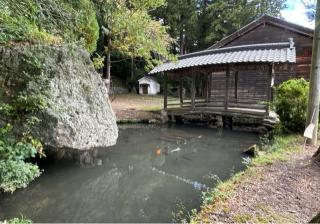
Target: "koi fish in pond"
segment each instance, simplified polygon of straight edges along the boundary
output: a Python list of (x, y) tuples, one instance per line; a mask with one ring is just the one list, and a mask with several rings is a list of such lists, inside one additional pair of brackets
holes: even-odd
[(155, 152), (156, 155), (159, 156), (163, 154), (166, 155), (177, 152), (181, 151), (181, 148), (179, 147), (170, 151), (167, 149), (165, 149), (157, 148)]
[(178, 152), (181, 151), (181, 148), (179, 147), (169, 152), (170, 153)]

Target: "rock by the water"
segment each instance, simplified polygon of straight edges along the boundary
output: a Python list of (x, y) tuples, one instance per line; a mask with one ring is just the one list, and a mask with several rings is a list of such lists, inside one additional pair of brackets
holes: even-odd
[(243, 153), (248, 155), (253, 156), (255, 157), (257, 154), (257, 145), (255, 144), (253, 145), (252, 145), (249, 147), (242, 150)]
[[(48, 107), (36, 116), (42, 121), (32, 128), (32, 134), (43, 142), (46, 147), (57, 149), (67, 149), (88, 150), (93, 148), (110, 146), (115, 144), (118, 136), (118, 130), (115, 116), (110, 104), (106, 88), (99, 74), (96, 72), (90, 59), (90, 55), (84, 50), (75, 47), (65, 46), (56, 47), (50, 46), (26, 45), (28, 46), (0, 46), (0, 84), (6, 87), (9, 92), (14, 94), (19, 78), (17, 74), (23, 74), (26, 67), (28, 56), (33, 57), (35, 65), (41, 68), (41, 75), (45, 77), (48, 82)], [(34, 82), (27, 84), (25, 88), (35, 85)], [(0, 119), (5, 120), (2, 113)], [(35, 88), (41, 88), (40, 85)], [(40, 61), (41, 65), (37, 65)]]

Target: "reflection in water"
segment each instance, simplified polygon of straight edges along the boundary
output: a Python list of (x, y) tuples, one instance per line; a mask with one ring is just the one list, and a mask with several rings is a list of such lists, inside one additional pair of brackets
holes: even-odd
[(124, 126), (120, 127), (120, 135), (117, 145), (113, 147), (99, 150), (96, 167), (82, 168), (77, 165), (61, 162), (46, 165), (44, 174), (26, 189), (20, 190), (12, 195), (2, 195), (0, 202), (0, 219), (15, 217), (22, 215), (31, 219), (36, 222), (171, 222), (172, 212), (177, 210), (177, 201), (181, 201), (189, 210), (200, 206), (201, 191), (206, 191), (209, 187), (213, 187), (214, 182), (211, 177), (228, 178), (231, 173), (243, 169), (241, 150), (257, 142), (258, 137), (254, 134), (209, 129), (202, 127), (182, 126)]
[(192, 185), (195, 188), (193, 189), (200, 190), (209, 190), (209, 188), (204, 184), (200, 183), (196, 181), (192, 181), (192, 180), (177, 176), (178, 175), (169, 174), (154, 167), (153, 166), (152, 170), (158, 172), (159, 174), (166, 175), (170, 177), (174, 177), (176, 179), (188, 184)]

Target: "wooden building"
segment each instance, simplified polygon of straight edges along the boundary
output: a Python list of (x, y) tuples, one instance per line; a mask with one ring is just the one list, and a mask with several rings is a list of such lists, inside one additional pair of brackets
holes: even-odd
[[(265, 117), (269, 115), (269, 103), (273, 98), (273, 86), (291, 78), (297, 78), (302, 77), (309, 80), (311, 61), (313, 34), (313, 30), (270, 16), (265, 15), (247, 25), (213, 45), (206, 50), (185, 55), (179, 56), (177, 62), (167, 62), (153, 69), (149, 74), (161, 73), (165, 76), (164, 97), (164, 109), (171, 115), (202, 114), (214, 114), (230, 116), (239, 115), (254, 117)], [(168, 96), (168, 81), (171, 85), (176, 85), (178, 90), (177, 97)], [(188, 94), (181, 94), (185, 88)]]

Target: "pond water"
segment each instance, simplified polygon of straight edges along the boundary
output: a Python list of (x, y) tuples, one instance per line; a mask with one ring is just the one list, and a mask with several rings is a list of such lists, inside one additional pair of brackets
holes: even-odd
[(188, 210), (199, 207), (201, 203), (201, 192), (215, 185), (216, 175), (222, 180), (229, 178), (231, 174), (244, 168), (241, 150), (257, 142), (259, 137), (255, 134), (211, 129), (203, 127), (186, 125), (164, 126), (134, 125), (130, 126), (120, 126), (118, 144), (105, 150), (98, 150), (99, 166), (86, 167), (61, 161), (45, 165), (43, 175), (31, 184), (28, 188), (16, 191), (13, 195), (7, 194), (1, 196), (0, 205), (0, 219), (23, 216), (31, 219), (35, 222), (172, 222), (173, 214), (184, 208)]

